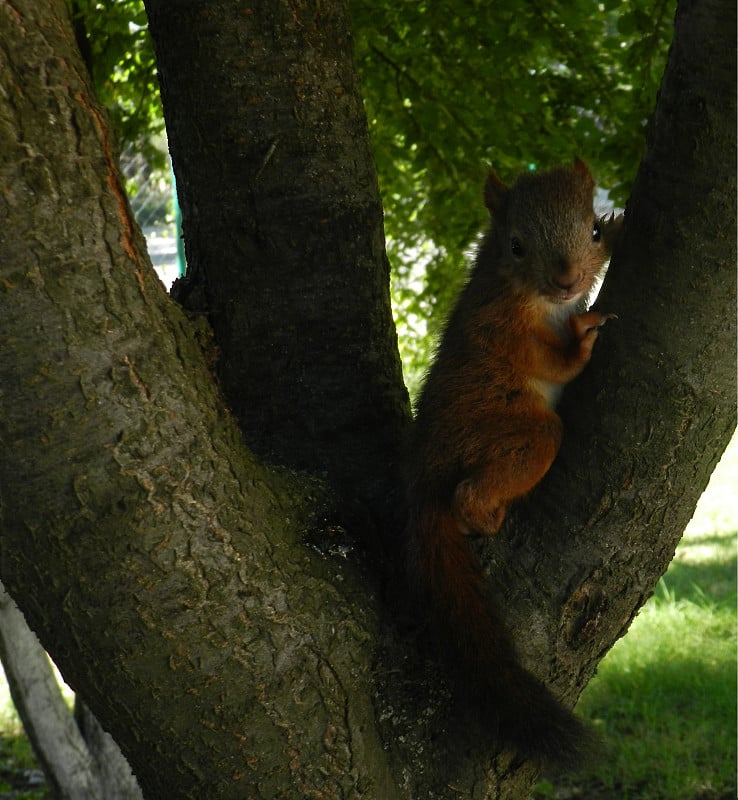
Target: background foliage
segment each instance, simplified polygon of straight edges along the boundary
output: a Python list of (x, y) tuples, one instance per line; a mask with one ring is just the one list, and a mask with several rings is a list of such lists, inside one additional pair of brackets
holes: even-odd
[[(480, 191), (490, 164), (506, 181), (520, 171), (570, 161), (577, 154), (586, 159), (614, 202), (624, 205), (640, 159), (646, 125), (654, 104), (671, 36), (676, 0), (557, 0), (545, 4), (539, 0), (470, 0), (400, 3), (351, 0), (355, 47), (383, 199), (388, 248), (393, 267), (393, 295), (406, 377), (411, 393), (417, 388), (436, 332), (463, 280), (465, 257), (486, 219)], [(80, 41), (99, 95), (110, 110), (121, 144), (134, 146), (159, 165), (164, 159), (153, 135), (164, 129), (154, 59), (141, 0), (69, 0)]]

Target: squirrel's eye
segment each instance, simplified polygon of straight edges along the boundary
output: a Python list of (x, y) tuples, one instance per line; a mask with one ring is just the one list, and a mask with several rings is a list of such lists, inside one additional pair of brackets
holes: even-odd
[(592, 232), (592, 242), (599, 242), (601, 238), (601, 229), (599, 221), (595, 221), (593, 225)]
[(524, 254), (524, 249), (522, 244), (517, 237), (512, 237), (510, 243), (510, 248), (513, 255), (517, 258), (522, 258)]

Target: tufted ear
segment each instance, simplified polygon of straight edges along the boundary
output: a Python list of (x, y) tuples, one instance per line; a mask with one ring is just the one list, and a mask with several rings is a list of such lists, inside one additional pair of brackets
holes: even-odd
[(498, 213), (502, 206), (505, 198), (509, 190), (500, 180), (493, 171), (490, 171), (484, 187), (484, 198), (485, 204), (491, 215)]
[(578, 157), (576, 157), (574, 164), (574, 173), (583, 179), (590, 185), (592, 190), (594, 190), (595, 182), (587, 165), (583, 160)]

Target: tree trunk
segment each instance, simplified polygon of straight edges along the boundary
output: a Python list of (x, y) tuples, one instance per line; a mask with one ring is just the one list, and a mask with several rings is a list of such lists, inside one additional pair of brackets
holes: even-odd
[(219, 375), (226, 397), (252, 448), (281, 464), (327, 474), (348, 495), (381, 513), (394, 486), (401, 434), (410, 419), (389, 298), (389, 268), (385, 252), (381, 205), (355, 66), (347, 2), (318, 3), (297, 0), (251, 3), (238, 14), (228, 1), (147, 0), (146, 5), (158, 63), (168, 133), (183, 219), (189, 273), (173, 292), (188, 308), (206, 314), (213, 327), (220, 354)]
[[(493, 753), (487, 737), (454, 716), (435, 662), (398, 625), (381, 625), (370, 569), (331, 554), (346, 543), (327, 494), (314, 479), (269, 470), (247, 450), (215, 387), (191, 325), (167, 297), (152, 271), (120, 186), (111, 136), (91, 93), (62, 1), (18, 0), (0, 6), (0, 371), (0, 514), (2, 578), (70, 683), (119, 742), (149, 797), (458, 797), (524, 797), (534, 772)], [(350, 55), (345, 4), (291, 4), (149, 3), (193, 273), (179, 291), (190, 308), (208, 313), (222, 354), (218, 372), (229, 402), (257, 453), (325, 477), (344, 496), (340, 515), (353, 534), (363, 533), (370, 515), (382, 519), (407, 414), (389, 315), (376, 190)], [(734, 424), (734, 122), (732, 7), (724, 1), (681, 9), (672, 53), (621, 247), (615, 258), (601, 304), (621, 317), (604, 331), (591, 366), (565, 399), (566, 446), (547, 480), (482, 554), (507, 607), (524, 659), (571, 702), (660, 576)], [(670, 131), (686, 149), (675, 163)]]
[[(143, 796), (137, 781), (115, 741), (103, 728), (78, 695), (75, 699), (74, 714), (74, 721), (81, 734), (86, 750), (90, 754), (95, 773), (101, 785), (101, 790), (96, 797), (105, 800), (142, 800)], [(72, 800), (81, 800), (80, 795), (71, 795)]]

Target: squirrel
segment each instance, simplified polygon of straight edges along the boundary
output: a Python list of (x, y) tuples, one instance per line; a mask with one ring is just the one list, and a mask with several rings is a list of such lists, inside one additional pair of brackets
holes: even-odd
[(557, 454), (562, 438), (562, 422), (553, 408), (565, 384), (577, 376), (588, 362), (600, 328), (615, 315), (586, 310), (588, 299), (608, 263), (623, 216), (596, 217), (593, 208), (594, 181), (586, 164), (578, 158), (573, 166), (522, 175), (509, 189), (491, 171), (484, 187), (484, 199), (492, 221), (478, 248), (474, 267), (448, 322), (418, 401), (407, 469), (407, 567), (412, 590), (440, 635), (465, 684), (503, 745), (540, 765), (576, 766), (590, 748), (588, 728), (517, 661), (513, 644), (498, 611), (490, 604), (481, 567), (469, 546), (466, 534), (493, 535), (500, 529), (510, 503), (526, 495), (545, 475)]

